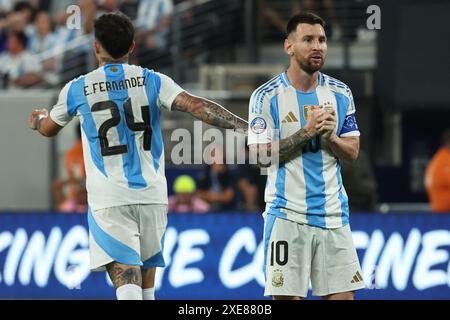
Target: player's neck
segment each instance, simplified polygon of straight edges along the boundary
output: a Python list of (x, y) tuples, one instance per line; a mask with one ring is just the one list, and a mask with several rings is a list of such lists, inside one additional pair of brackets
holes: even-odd
[(295, 65), (291, 64), (287, 70), (286, 74), (293, 87), (303, 92), (308, 92), (313, 91), (317, 87), (319, 75), (319, 71), (313, 72), (315, 73), (310, 74), (303, 70), (299, 67)]
[(104, 66), (107, 64), (121, 64), (128, 63), (128, 56), (118, 59), (114, 59), (110, 57), (98, 57), (100, 67)]

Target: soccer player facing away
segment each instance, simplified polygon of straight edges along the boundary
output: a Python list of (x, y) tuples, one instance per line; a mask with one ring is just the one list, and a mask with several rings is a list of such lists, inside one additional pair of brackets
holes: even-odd
[(135, 47), (133, 26), (129, 18), (120, 13), (108, 13), (95, 20), (95, 52), (100, 68), (67, 83), (60, 93), (58, 101), (49, 114), (46, 109), (34, 110), (29, 119), (29, 127), (48, 137), (54, 136), (74, 117), (79, 117), (81, 124), (89, 206), (88, 217), (90, 236), (90, 249), (91, 271), (107, 271), (115, 287), (117, 299), (154, 299), (154, 281), (156, 267), (164, 267), (162, 251), (163, 237), (167, 223), (167, 187), (164, 169), (164, 157), (162, 135), (160, 123), (160, 108), (184, 111), (209, 124), (238, 131), (246, 132), (248, 124), (217, 104), (202, 98), (190, 95), (167, 76), (138, 66), (127, 64), (128, 57)]
[(265, 193), (266, 209), (264, 213), (265, 269), (266, 280), (265, 295), (270, 295), (275, 299), (299, 299), (306, 298), (310, 279), (312, 286), (312, 293), (325, 299), (354, 299), (354, 291), (364, 287), (360, 266), (349, 226), (349, 212), (348, 199), (341, 179), (340, 161), (353, 161), (359, 156), (359, 133), (355, 118), (355, 108), (351, 91), (347, 85), (319, 71), (324, 63), (327, 52), (327, 40), (324, 30), (324, 21), (312, 13), (302, 13), (291, 18), (287, 25), (287, 36), (284, 43), (284, 50), (290, 58), (290, 65), (286, 71), (255, 90), (250, 100), (249, 111), (249, 134), (248, 143), (252, 152), (257, 152), (261, 166), (261, 154), (278, 152), (279, 166), (274, 170), (269, 170)]

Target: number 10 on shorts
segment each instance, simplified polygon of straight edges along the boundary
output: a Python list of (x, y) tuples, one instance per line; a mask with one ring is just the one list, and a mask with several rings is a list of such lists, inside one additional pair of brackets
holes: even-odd
[(274, 266), (274, 258), (276, 263), (276, 264), (280, 266), (284, 266), (288, 261), (288, 242), (286, 241), (272, 241), (270, 245), (271, 250), (270, 259), (270, 266)]

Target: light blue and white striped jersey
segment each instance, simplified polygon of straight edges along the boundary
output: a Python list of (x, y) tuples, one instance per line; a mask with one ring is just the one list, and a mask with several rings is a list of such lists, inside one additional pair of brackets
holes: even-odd
[[(275, 170), (269, 170), (265, 194), (266, 210), (265, 214), (269, 214), (293, 221), (323, 228), (338, 228), (349, 223), (349, 214), (348, 199), (342, 182), (340, 161), (321, 146), (321, 140), (318, 136), (306, 145), (298, 157), (286, 163), (282, 164)], [(337, 123), (336, 134), (341, 137), (350, 136), (359, 136), (355, 115), (355, 107), (351, 91), (348, 86), (340, 81), (319, 72), (319, 83), (314, 91), (305, 93), (294, 88), (287, 78), (286, 73), (282, 73), (254, 91), (250, 100), (249, 109), (249, 133), (248, 144), (269, 143), (274, 139), (283, 139), (290, 136), (306, 125), (305, 112), (305, 106), (323, 106), (328, 108), (333, 107), (337, 117)]]
[(173, 11), (173, 0), (141, 0), (139, 4), (137, 15), (136, 23), (137, 27), (142, 28), (149, 30), (156, 28), (160, 22), (161, 18), (168, 15), (171, 15)]
[(92, 72), (71, 81), (62, 89), (57, 103), (50, 112), (50, 118), (63, 127), (74, 117), (78, 117), (81, 122), (83, 150), (87, 179), (88, 203), (92, 210), (131, 204), (167, 204), (167, 185), (164, 170), (164, 156), (162, 134), (160, 124), (160, 107), (170, 110), (175, 97), (183, 91), (173, 80), (162, 74), (137, 66), (125, 64), (108, 64)]

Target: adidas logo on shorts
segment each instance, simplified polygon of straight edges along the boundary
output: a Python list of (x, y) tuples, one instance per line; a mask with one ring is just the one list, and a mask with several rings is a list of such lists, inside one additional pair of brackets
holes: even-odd
[(351, 283), (357, 283), (361, 281), (363, 281), (362, 277), (359, 272), (358, 270), (355, 275), (354, 275), (352, 280)]

